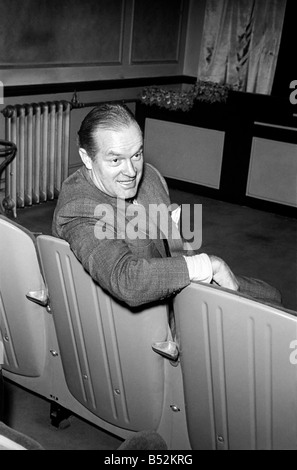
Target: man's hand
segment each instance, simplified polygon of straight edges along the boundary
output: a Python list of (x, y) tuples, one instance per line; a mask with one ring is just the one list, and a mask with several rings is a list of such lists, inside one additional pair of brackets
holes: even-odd
[(212, 265), (213, 273), (213, 281), (220, 286), (226, 288), (237, 291), (239, 288), (239, 284), (235, 276), (227, 264), (222, 259), (217, 257), (213, 255), (209, 255), (210, 260)]

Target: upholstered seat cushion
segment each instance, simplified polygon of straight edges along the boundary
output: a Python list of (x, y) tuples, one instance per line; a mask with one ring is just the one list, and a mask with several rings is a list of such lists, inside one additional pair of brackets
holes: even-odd
[(2, 422), (0, 422), (0, 450), (44, 450), (42, 446), (38, 442), (31, 438), (13, 429), (6, 425)]

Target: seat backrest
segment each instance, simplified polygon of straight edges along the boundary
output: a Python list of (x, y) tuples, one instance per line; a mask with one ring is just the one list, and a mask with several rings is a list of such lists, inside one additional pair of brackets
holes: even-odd
[(26, 376), (37, 377), (42, 373), (45, 362), (46, 348), (44, 314), (44, 308), (28, 300), (25, 295), (32, 291), (39, 291), (45, 288), (39, 265), (34, 238), (28, 231), (0, 214), (0, 328), (4, 346), (4, 362), (3, 369)]
[(200, 283), (193, 283), (175, 297), (175, 310), (180, 346), (180, 355), (183, 377), (189, 439), (193, 449), (297, 449), (297, 370), (295, 349), (297, 348), (297, 321), (296, 312), (275, 308), (222, 289)]
[(166, 341), (168, 333), (167, 306), (162, 304), (145, 309), (131, 309), (113, 299), (94, 282), (71, 251), (67, 242), (54, 237), (40, 235), (37, 241), (44, 273), (49, 291), (50, 300), (60, 353), (67, 385), (72, 395), (93, 413), (109, 423), (129, 430), (156, 429), (161, 417), (164, 394), (164, 359), (152, 350), (152, 343), (156, 341)]

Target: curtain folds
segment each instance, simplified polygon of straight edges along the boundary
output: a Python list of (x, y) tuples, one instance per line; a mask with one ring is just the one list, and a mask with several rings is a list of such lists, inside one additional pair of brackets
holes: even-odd
[(237, 90), (270, 95), (272, 87), (280, 43), (286, 5), (286, 0), (207, 0), (205, 14), (203, 34), (198, 71), (198, 79), (232, 85)]

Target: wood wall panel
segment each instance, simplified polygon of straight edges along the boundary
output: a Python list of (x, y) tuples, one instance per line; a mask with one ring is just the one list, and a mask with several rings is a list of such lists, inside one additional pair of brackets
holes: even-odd
[(175, 187), (209, 197), (273, 212), (292, 217), (297, 217), (297, 132), (296, 121), (288, 100), (283, 101), (262, 95), (231, 92), (226, 103), (209, 103), (197, 102), (189, 112), (170, 110), (154, 105), (145, 105), (139, 101), (136, 107), (136, 115), (145, 136), (145, 155)]
[(137, 0), (135, 4), (133, 26), (131, 63), (175, 62), (178, 61), (182, 16), (183, 0), (149, 0)]
[(286, 142), (281, 142), (260, 138), (254, 138), (252, 146), (247, 188), (246, 194), (249, 196), (292, 206), (297, 207), (297, 145)]
[(14, 0), (1, 0), (0, 5), (1, 28), (0, 33), (0, 61), (1, 65), (26, 66), (59, 65), (117, 63), (121, 62), (124, 4), (123, 0), (63, 0), (28, 0), (24, 1)]
[(56, 83), (87, 82), (95, 81), (183, 75), (184, 59), (186, 54), (189, 5), (192, 0), (27, 0), (0, 0), (1, 27), (0, 32), (0, 80), (8, 87), (39, 85)]
[(146, 160), (156, 166), (163, 175), (167, 177), (179, 180), (203, 185), (212, 188), (219, 189), (224, 143), (224, 132), (176, 123), (147, 118), (145, 126), (145, 140), (144, 151)]

